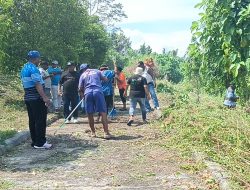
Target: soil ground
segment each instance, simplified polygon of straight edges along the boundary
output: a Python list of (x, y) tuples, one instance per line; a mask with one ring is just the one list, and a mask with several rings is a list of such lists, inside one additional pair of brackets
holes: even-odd
[[(56, 189), (61, 190), (65, 189), (84, 190), (110, 190), (114, 189), (131, 190), (135, 189), (144, 190), (181, 189), (179, 190), (198, 189), (210, 189), (207, 178), (211, 174), (204, 168), (195, 172), (191, 172), (187, 170), (183, 170), (184, 166), (196, 163), (191, 159), (183, 159), (176, 151), (164, 147), (164, 134), (158, 125), (152, 124), (142, 125), (140, 116), (136, 116), (139, 122), (129, 128), (126, 124), (129, 114), (126, 112), (119, 112), (117, 118), (110, 123), (110, 130), (114, 137), (112, 140), (104, 140), (101, 124), (96, 124), (98, 138), (91, 138), (86, 116), (81, 117), (78, 124), (68, 124), (54, 135), (55, 132), (63, 121), (62, 119), (52, 124), (47, 131), (48, 137), (48, 141), (53, 144), (53, 149), (49, 150), (36, 150), (31, 147), (29, 142), (19, 146), (14, 150), (1, 158), (0, 178), (0, 189), (11, 189), (15, 190), (28, 189)], [(159, 117), (160, 113), (156, 111), (149, 115), (150, 121), (155, 121)]]

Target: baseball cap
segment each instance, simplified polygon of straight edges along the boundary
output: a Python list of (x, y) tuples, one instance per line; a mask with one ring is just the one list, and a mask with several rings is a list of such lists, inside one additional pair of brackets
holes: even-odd
[(58, 65), (59, 64), (57, 60), (53, 60), (55, 61), (52, 61), (52, 64)]
[(67, 65), (68, 66), (72, 66), (75, 65), (71, 62), (68, 62)]
[(80, 66), (80, 70), (83, 70), (88, 68), (90, 66), (87, 64), (81, 64)]
[(118, 71), (122, 72), (123, 70), (123, 68), (119, 66), (117, 68)]
[(101, 65), (100, 69), (101, 71), (107, 69), (108, 69), (110, 68), (106, 65)]
[(40, 53), (38, 51), (34, 50), (30, 51), (28, 53), (28, 58), (32, 59), (39, 58), (41, 57)]

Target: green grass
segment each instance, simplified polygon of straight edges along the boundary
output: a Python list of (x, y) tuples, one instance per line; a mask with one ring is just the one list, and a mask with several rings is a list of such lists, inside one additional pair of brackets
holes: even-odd
[(0, 144), (4, 144), (4, 141), (9, 138), (13, 137), (16, 133), (16, 131), (14, 130), (8, 130), (4, 131), (0, 131)]
[(10, 182), (6, 181), (2, 181), (1, 179), (0, 184), (0, 190), (5, 190), (12, 189), (14, 186), (14, 184)]
[[(11, 137), (19, 131), (28, 130), (28, 117), (25, 104), (24, 105), (23, 96), (24, 94), (21, 82), (18, 76), (9, 76), (1, 75), (0, 73), (0, 129), (0, 144), (2, 144), (6, 139)], [(53, 114), (52, 113), (49, 117), (53, 116)]]
[(23, 91), (20, 80), (17, 76), (8, 76), (0, 75), (0, 108), (1, 106), (0, 113), (0, 144), (4, 142), (4, 140), (13, 136), (16, 132), (21, 131), (25, 129), (27, 129), (27, 114), (25, 110), (25, 106), (23, 100)]
[(164, 119), (160, 123), (166, 134), (166, 141), (164, 142), (164, 146), (177, 148), (182, 152), (186, 154), (190, 154), (195, 151), (204, 152), (215, 161), (221, 164), (229, 173), (232, 177), (233, 189), (244, 189), (249, 187), (250, 181), (250, 115), (245, 110), (245, 108), (239, 106), (234, 110), (230, 110), (223, 107), (223, 98), (211, 96), (204, 93), (200, 95), (200, 103), (197, 103), (197, 96), (191, 85), (177, 85), (165, 84), (167, 85), (166, 89), (172, 89), (172, 92), (165, 95), (167, 99), (171, 100), (168, 104), (169, 106), (163, 110)]

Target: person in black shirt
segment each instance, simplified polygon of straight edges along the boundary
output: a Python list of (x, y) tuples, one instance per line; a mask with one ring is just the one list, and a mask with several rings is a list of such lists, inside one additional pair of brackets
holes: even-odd
[(142, 118), (144, 123), (146, 123), (146, 116), (145, 101), (145, 97), (147, 97), (147, 99), (150, 99), (150, 95), (147, 86), (147, 82), (146, 78), (142, 77), (143, 71), (144, 70), (140, 67), (137, 67), (135, 73), (135, 75), (129, 78), (127, 83), (127, 87), (124, 94), (125, 98), (127, 96), (127, 92), (130, 85), (130, 95), (129, 93), (130, 101), (130, 108), (129, 112), (130, 118), (127, 124), (129, 126), (131, 126), (134, 121), (134, 114), (136, 107), (137, 103), (139, 103), (142, 114)]
[[(70, 62), (66, 65), (68, 66), (68, 70), (62, 74), (62, 76), (59, 84), (59, 94), (63, 94), (63, 98), (64, 104), (64, 115), (65, 119), (69, 116), (70, 112), (69, 106), (70, 107), (71, 105), (71, 110), (72, 110), (77, 106), (79, 98), (78, 93), (79, 74), (75, 71), (75, 67), (73, 63)], [(78, 110), (77, 108), (73, 114), (74, 120), (73, 118), (73, 123), (77, 123), (78, 122), (77, 117), (78, 119)], [(66, 122), (66, 123), (70, 123), (71, 119), (70, 117)], [(62, 86), (63, 88), (63, 93), (62, 92)]]

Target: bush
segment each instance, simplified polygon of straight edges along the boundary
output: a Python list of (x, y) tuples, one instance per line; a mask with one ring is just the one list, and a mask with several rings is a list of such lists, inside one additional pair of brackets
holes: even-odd
[(173, 101), (167, 109), (162, 111), (164, 118), (162, 122), (162, 126), (168, 135), (166, 142), (166, 146), (174, 146), (181, 151), (188, 153), (196, 151), (204, 152), (215, 161), (223, 165), (230, 173), (234, 182), (234, 189), (241, 189), (238, 184), (241, 186), (247, 186), (250, 182), (250, 161), (249, 157), (250, 141), (249, 137), (250, 135), (250, 117), (243, 108), (239, 106), (234, 110), (227, 109), (223, 107), (223, 99), (205, 94), (201, 94), (201, 104), (196, 103), (195, 93), (184, 90), (186, 85), (178, 85), (171, 88), (174, 88), (174, 95), (169, 95)]

